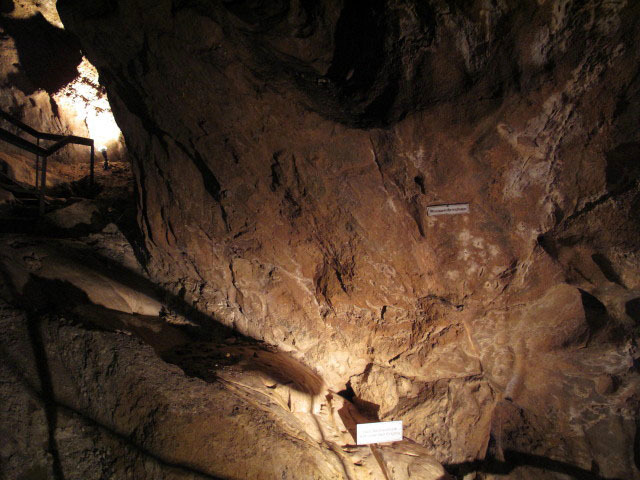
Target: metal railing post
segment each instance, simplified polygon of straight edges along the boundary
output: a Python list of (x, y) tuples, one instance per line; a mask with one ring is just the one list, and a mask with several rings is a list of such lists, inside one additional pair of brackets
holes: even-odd
[[(36, 144), (22, 138), (16, 134), (14, 134), (4, 128), (0, 128), (0, 141), (4, 141), (24, 150), (36, 154), (35, 183), (35, 192), (39, 192), (39, 212), (41, 216), (45, 213), (46, 193), (46, 182), (47, 158), (65, 146), (71, 143), (81, 145), (90, 146), (91, 150), (90, 165), (90, 183), (92, 188), (94, 186), (95, 154), (95, 147), (94, 140), (89, 138), (79, 137), (72, 135), (63, 135), (44, 133), (38, 131), (23, 123), (0, 109), (0, 119), (4, 120), (36, 138)], [(56, 143), (48, 148), (44, 148), (40, 147), (40, 139), (51, 141), (56, 141)]]
[[(35, 186), (36, 190), (38, 189), (39, 181), (40, 154), (36, 154), (35, 176)], [(37, 145), (39, 148), (39, 138), (37, 138)]]
[(45, 155), (42, 160), (42, 170), (40, 190), (39, 207), (39, 215), (43, 215), (45, 211), (46, 178), (47, 162), (47, 158)]
[(92, 143), (90, 147), (91, 151), (90, 152), (90, 185), (92, 189), (94, 185), (94, 165), (95, 157), (94, 144)]

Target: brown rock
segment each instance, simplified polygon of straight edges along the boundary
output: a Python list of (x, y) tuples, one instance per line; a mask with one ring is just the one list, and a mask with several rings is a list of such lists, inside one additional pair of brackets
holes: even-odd
[[(65, 0), (57, 4), (66, 27), (78, 35), (87, 54), (100, 73), (134, 158), (140, 222), (152, 260), (149, 267), (155, 279), (231, 327), (290, 352), (315, 370), (331, 390), (340, 391), (354, 377), (354, 392), (392, 417), (408, 419), (408, 436), (428, 449), (442, 463), (457, 464), (484, 457), (494, 428), (494, 406), (504, 398), (512, 398), (514, 412), (508, 414), (513, 449), (526, 448), (527, 459), (545, 457), (588, 472), (595, 461), (602, 477), (639, 478), (630, 447), (637, 407), (614, 392), (600, 412), (602, 398), (593, 396), (593, 378), (607, 371), (629, 386), (637, 374), (628, 370), (633, 331), (620, 306), (623, 289), (638, 290), (637, 154), (639, 4), (602, 2), (469, 3), (464, 8), (440, 2), (375, 2), (359, 9), (359, 2), (232, 2), (197, 4), (163, 1), (154, 3)], [(425, 206), (461, 202), (472, 205), (469, 215), (427, 217)], [(592, 437), (610, 426), (610, 435), (591, 452)]]
[(595, 383), (596, 392), (601, 395), (605, 395), (613, 393), (615, 390), (616, 383), (615, 378), (609, 375), (602, 375), (596, 378)]

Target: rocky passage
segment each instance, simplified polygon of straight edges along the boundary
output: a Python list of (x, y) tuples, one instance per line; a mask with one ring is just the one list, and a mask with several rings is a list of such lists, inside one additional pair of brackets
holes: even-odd
[[(640, 77), (639, 72), (640, 2), (543, 0), (537, 2), (416, 0), (226, 1), (58, 0), (57, 7), (66, 30), (77, 36), (84, 54), (97, 68), (132, 157), (142, 242), (135, 247), (151, 283), (164, 292), (165, 299), (133, 300), (145, 289), (111, 286), (123, 302), (116, 329), (135, 332), (148, 346), (130, 336), (81, 330), (77, 335), (129, 345), (141, 359), (112, 366), (113, 385), (106, 398), (120, 394), (132, 377), (142, 386), (139, 403), (161, 417), (145, 422), (150, 414), (134, 405), (129, 425), (97, 421), (120, 433), (163, 461), (154, 475), (174, 475), (170, 467), (189, 465), (202, 474), (233, 478), (446, 478), (445, 470), (458, 478), (640, 479), (639, 272)], [(403, 421), (406, 441), (390, 447), (354, 447), (348, 432), (357, 418)], [(33, 264), (29, 246), (14, 242), (9, 256), (26, 278), (63, 279), (54, 262), (71, 247), (37, 246), (51, 260)], [(82, 327), (48, 319), (52, 349), (64, 350), (67, 335)], [(469, 214), (428, 216), (427, 206), (468, 202)], [(83, 303), (114, 309), (86, 291)], [(72, 282), (76, 267), (63, 280), (76, 288), (90, 281)], [(69, 372), (104, 371), (76, 364)], [(239, 421), (231, 404), (249, 412)], [(132, 305), (153, 305), (153, 311), (136, 311)], [(75, 313), (82, 318), (102, 317), (96, 313)], [(154, 315), (146, 324), (135, 314)], [(170, 315), (156, 318), (158, 305)], [(172, 314), (176, 303), (189, 308)]]
[[(83, 55), (77, 38), (65, 30), (57, 13), (55, 0), (3, 0), (0, 6), (0, 109), (40, 132), (94, 138), (97, 152), (102, 147), (108, 147), (110, 160), (126, 160), (124, 143), (113, 117), (104, 89), (99, 83), (97, 71)], [(49, 162), (63, 165), (68, 169), (88, 171), (89, 152), (86, 146), (70, 144), (54, 154)], [(3, 142), (2, 153), (25, 155), (23, 151)], [(20, 131), (2, 119), (0, 127), (20, 136)], [(55, 142), (43, 141), (40, 146), (50, 146)], [(0, 159), (0, 172), (4, 172), (3, 159)], [(24, 139), (35, 142), (35, 138), (28, 135)]]

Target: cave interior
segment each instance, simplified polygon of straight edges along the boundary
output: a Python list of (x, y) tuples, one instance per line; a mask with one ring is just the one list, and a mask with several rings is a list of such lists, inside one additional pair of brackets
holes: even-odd
[[(270, 0), (0, 0), (0, 476), (0, 480), (238, 479), (449, 480), (640, 480), (640, 2), (629, 0)], [(365, 437), (365, 428), (378, 429), (377, 437)]]

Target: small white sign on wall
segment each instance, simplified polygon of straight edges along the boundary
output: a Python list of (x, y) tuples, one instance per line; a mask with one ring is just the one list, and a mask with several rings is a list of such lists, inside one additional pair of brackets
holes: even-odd
[(428, 216), (448, 215), (461, 214), (466, 214), (470, 211), (468, 203), (460, 203), (458, 204), (453, 204), (430, 206), (427, 207), (427, 212)]
[(387, 442), (402, 441), (403, 437), (402, 428), (402, 421), (389, 421), (387, 422), (381, 422), (361, 424), (357, 424), (356, 434), (357, 432), (357, 444), (362, 445)]

